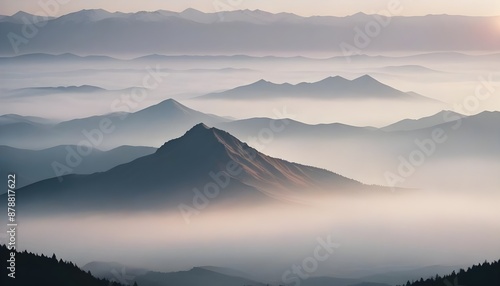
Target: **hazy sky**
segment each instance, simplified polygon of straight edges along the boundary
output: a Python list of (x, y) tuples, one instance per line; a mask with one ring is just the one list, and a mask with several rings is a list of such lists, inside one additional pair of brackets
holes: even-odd
[(463, 15), (495, 16), (500, 15), (500, 0), (438, 0), (335, 0), (143, 0), (139, 1), (135, 0), (26, 0), (19, 1), (12, 0), (0, 0), (0, 15), (11, 15), (20, 10), (37, 14), (44, 14), (41, 3), (50, 3), (56, 2), (61, 3), (52, 15), (59, 15), (83, 9), (101, 8), (110, 11), (117, 11), (128, 12), (144, 10), (148, 11), (162, 9), (166, 10), (179, 11), (189, 8), (193, 8), (207, 12), (215, 12), (223, 10), (259, 9), (271, 12), (289, 12), (305, 16), (318, 15), (330, 15), (341, 16), (353, 14), (358, 12), (373, 13), (386, 9), (391, 1), (399, 1), (404, 8), (402, 15), (450, 14)]

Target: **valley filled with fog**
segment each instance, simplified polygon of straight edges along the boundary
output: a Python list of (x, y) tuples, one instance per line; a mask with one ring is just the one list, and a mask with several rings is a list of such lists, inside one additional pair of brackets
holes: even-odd
[(372, 275), (395, 271), (411, 270), (433, 265), (444, 265), (459, 268), (465, 265), (496, 259), (498, 252), (499, 227), (497, 219), (500, 214), (496, 205), (499, 196), (443, 195), (435, 191), (409, 194), (386, 194), (379, 197), (375, 196), (345, 197), (341, 195), (314, 198), (317, 202), (306, 205), (269, 204), (234, 208), (222, 208), (214, 204), (204, 209), (187, 224), (179, 212), (155, 212), (72, 215), (64, 217), (57, 215), (23, 220), (24, 232), (19, 245), (47, 253), (58, 252), (63, 257), (83, 265), (91, 261), (119, 261), (124, 265), (165, 272), (188, 270), (195, 266), (217, 266), (241, 270), (258, 281), (280, 282), (285, 271), (294, 265), (299, 265), (308, 257), (313, 257), (319, 239), (335, 243), (331, 254), (322, 250), (321, 256), (328, 254), (328, 260), (318, 262), (318, 267), (309, 275), (351, 278), (361, 278)]
[[(293, 119), (310, 124), (339, 122), (352, 125), (381, 127), (406, 118), (418, 118), (431, 115), (446, 108), (467, 115), (500, 108), (498, 97), (494, 96), (481, 100), (479, 105), (467, 101), (467, 97), (474, 96), (478, 87), (484, 85), (486, 89), (483, 93), (495, 91), (498, 80), (494, 63), (500, 56), (496, 54), (473, 56), (456, 53), (429, 53), (415, 56), (376, 56), (355, 55), (316, 59), (300, 57), (202, 56), (164, 56), (154, 55), (123, 60), (107, 57), (80, 57), (67, 54), (56, 56), (38, 54), (10, 59), (2, 58), (2, 100), (11, 104), (2, 106), (1, 112), (65, 120), (120, 111), (136, 111), (169, 98), (176, 99), (196, 110), (240, 119), (254, 117), (278, 117), (273, 110), (286, 107)], [(261, 95), (258, 100), (246, 98), (238, 100), (225, 100), (217, 98), (210, 101), (202, 100), (204, 95), (253, 84), (261, 80), (279, 84), (288, 83), (317, 82), (330, 77), (340, 76), (351, 80), (367, 74), (387, 85), (404, 92), (414, 92), (443, 103), (430, 104), (384, 101), (369, 98), (362, 101), (343, 98), (339, 100), (320, 98), (311, 101), (309, 97), (289, 98)], [(65, 110), (50, 112), (51, 100), (64, 103)], [(123, 100), (122, 104), (111, 104), (117, 99), (121, 99), (122, 94), (129, 97), (135, 94), (139, 100)], [(38, 92), (37, 88), (53, 88), (70, 86), (85, 88), (66, 89)], [(144, 86), (144, 77), (152, 84)], [(354, 116), (352, 109), (361, 116)], [(24, 77), (30, 77), (31, 81), (25, 81)], [(247, 108), (239, 108), (243, 104)], [(150, 80), (151, 75), (157, 76)]]

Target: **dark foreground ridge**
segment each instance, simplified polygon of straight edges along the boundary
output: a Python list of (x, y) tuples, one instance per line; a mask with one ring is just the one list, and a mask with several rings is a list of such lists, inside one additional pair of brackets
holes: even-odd
[(117, 282), (113, 282), (106, 279), (100, 279), (92, 276), (90, 272), (86, 272), (77, 267), (74, 263), (57, 259), (55, 254), (51, 257), (31, 253), (26, 251), (20, 252), (15, 251), (15, 260), (14, 264), (15, 270), (14, 278), (9, 277), (8, 274), (11, 273), (7, 260), (11, 259), (11, 251), (4, 245), (0, 245), (0, 255), (2, 263), (2, 267), (0, 267), (0, 285), (11, 286), (65, 286), (69, 285), (76, 286), (125, 286)]
[(456, 286), (462, 285), (471, 286), (477, 286), (500, 285), (500, 260), (491, 263), (485, 262), (482, 264), (474, 265), (466, 270), (462, 269), (457, 273), (454, 270), (451, 274), (443, 276), (443, 277), (436, 275), (436, 277), (426, 279), (422, 278), (418, 281), (412, 282), (409, 281), (404, 285), (409, 286), (441, 286), (445, 285)]

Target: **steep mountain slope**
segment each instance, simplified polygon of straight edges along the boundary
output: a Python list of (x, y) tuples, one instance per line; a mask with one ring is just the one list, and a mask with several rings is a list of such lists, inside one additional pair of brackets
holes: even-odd
[(52, 212), (56, 210), (89, 211), (94, 209), (109, 210), (123, 209), (134, 210), (175, 207), (181, 203), (190, 202), (193, 198), (193, 188), (197, 188), (217, 198), (217, 202), (229, 201), (248, 204), (259, 202), (276, 201), (297, 202), (297, 196), (317, 192), (343, 192), (347, 194), (359, 189), (372, 189), (358, 182), (325, 170), (289, 162), (264, 155), (224, 131), (198, 124), (179, 138), (167, 142), (153, 154), (145, 156), (102, 173), (97, 173), (90, 175), (65, 175), (62, 182), (55, 178), (42, 181), (20, 189), (17, 197), (25, 203), (19, 208), (25, 208), (26, 212), (31, 211)]

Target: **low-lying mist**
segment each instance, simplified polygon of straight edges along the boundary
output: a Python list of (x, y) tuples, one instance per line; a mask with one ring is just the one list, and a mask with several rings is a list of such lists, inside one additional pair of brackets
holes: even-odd
[[(279, 203), (244, 207), (221, 207), (216, 204), (211, 204), (187, 221), (177, 209), (154, 212), (105, 214), (97, 213), (82, 215), (60, 214), (49, 217), (24, 217), (19, 213), (19, 248), (49, 254), (56, 253), (59, 258), (76, 262), (80, 265), (93, 261), (115, 261), (128, 265), (166, 272), (189, 269), (196, 266), (220, 266), (238, 269), (250, 274), (262, 281), (281, 281), (283, 273), (294, 265), (301, 265), (306, 258), (315, 256), (315, 249), (320, 245), (321, 258), (311, 276), (359, 277), (389, 270), (406, 269), (432, 265), (465, 265), (500, 258), (500, 235), (498, 195), (477, 195), (473, 190), (469, 194), (459, 193), (452, 195), (438, 191), (411, 190), (380, 194), (345, 196), (337, 194), (309, 197), (307, 205), (295, 205)], [(323, 248), (326, 242), (331, 249)]]
[(357, 126), (367, 126), (382, 127), (393, 123), (405, 118), (418, 118), (428, 116), (448, 108), (445, 104), (439, 104), (431, 105), (419, 102), (398, 100), (381, 100), (373, 99), (355, 100), (341, 99), (331, 100), (300, 98), (280, 98), (274, 99), (270, 99), (264, 100), (185, 100), (187, 105), (197, 110), (201, 110), (206, 113), (217, 114), (239, 119), (244, 118), (260, 117), (279, 118), (290, 118), (294, 120), (310, 124), (340, 123)]
[[(497, 192), (500, 184), (500, 178), (497, 174), (500, 167), (500, 161), (497, 154), (481, 155), (479, 148), (475, 148), (473, 144), (452, 154), (446, 153), (450, 148), (446, 145), (437, 146), (435, 152), (424, 158), (422, 164), (413, 164), (409, 155), (415, 150), (419, 150), (417, 145), (413, 142), (396, 143), (396, 141), (358, 138), (335, 138), (327, 140), (311, 140), (307, 138), (301, 139), (288, 140), (284, 137), (275, 139), (270, 143), (256, 146), (258, 150), (273, 157), (284, 158), (292, 162), (323, 168), (367, 184), (390, 185), (386, 175), (390, 173), (400, 177), (395, 186), (410, 188), (428, 188), (457, 191), (468, 193)], [(425, 136), (410, 137), (411, 140), (425, 140)], [(449, 140), (453, 142), (463, 143), (456, 140)]]
[[(285, 106), (296, 115), (295, 119), (308, 123), (322, 123), (341, 122), (347, 124), (381, 126), (403, 119), (427, 116), (444, 109), (454, 109), (455, 104), (463, 103), (464, 99), (474, 95), (478, 87), (486, 83), (488, 90), (499, 85), (495, 65), (480, 58), (453, 62), (437, 60), (428, 55), (414, 58), (391, 57), (368, 61), (364, 60), (348, 61), (344, 59), (330, 60), (283, 58), (279, 60), (266, 58), (212, 60), (204, 59), (159, 59), (152, 61), (139, 60), (133, 61), (83, 61), (79, 62), (63, 61), (49, 65), (42, 63), (21, 62), (2, 66), (0, 98), (8, 104), (0, 105), (0, 114), (12, 113), (64, 120), (114, 112), (112, 101), (132, 96), (131, 88), (144, 86), (143, 81), (153, 70), (161, 80), (154, 87), (147, 90), (147, 96), (139, 102), (132, 102), (129, 111), (133, 112), (170, 98), (178, 100), (199, 111), (238, 118), (245, 118), (258, 116), (277, 117), (273, 110)], [(317, 82), (328, 77), (339, 76), (352, 79), (368, 74), (382, 83), (405, 92), (414, 91), (424, 96), (444, 102), (445, 106), (431, 106), (420, 104), (398, 104), (394, 102), (317, 100), (284, 99), (247, 102), (237, 101), (221, 101), (189, 100), (195, 97), (251, 84), (262, 79), (278, 84), (285, 83)], [(83, 86), (89, 85), (105, 89), (98, 92), (77, 94), (65, 93), (54, 93), (43, 95), (33, 90), (29, 96), (19, 97), (12, 94), (20, 89), (38, 87)], [(476, 112), (484, 110), (498, 110), (500, 103), (498, 95), (482, 101)], [(66, 107), (56, 111), (52, 108), (55, 104)]]

